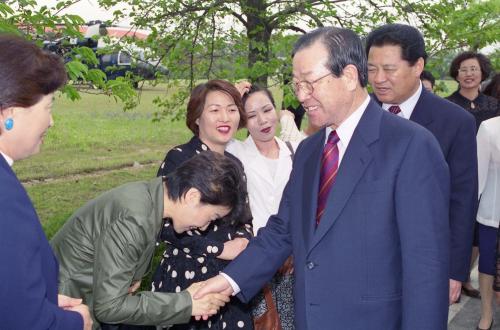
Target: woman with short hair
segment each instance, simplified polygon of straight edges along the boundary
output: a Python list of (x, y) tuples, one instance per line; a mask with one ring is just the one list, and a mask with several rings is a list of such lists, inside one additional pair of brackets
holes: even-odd
[(59, 57), (42, 50), (34, 44), (16, 36), (0, 34), (0, 211), (0, 266), (0, 329), (91, 329), (92, 323), (87, 306), (81, 304), (81, 300), (58, 295), (58, 263), (49, 245), (35, 210), (27, 193), (11, 168), (14, 162), (31, 156), (38, 153), (47, 131), (53, 124), (51, 110), (55, 91), (65, 84), (67, 77), (63, 62)]
[(450, 67), (450, 76), (458, 82), (458, 90), (446, 98), (450, 101), (459, 105), (475, 116), (477, 129), (479, 129), (481, 122), (494, 117), (500, 115), (499, 102), (494, 98), (481, 93), (480, 89), (481, 83), (489, 77), (492, 71), (490, 60), (483, 54), (470, 51), (466, 51), (456, 56), (453, 60)]
[[(188, 230), (184, 235), (176, 235), (168, 226), (161, 232), (160, 240), (166, 243), (161, 263), (154, 275), (153, 288), (154, 292), (179, 292), (195, 282), (206, 280), (216, 275), (245, 248), (252, 235), (252, 217), (247, 203), (241, 217), (229, 216), (228, 222), (221, 219), (212, 223), (206, 231)], [(194, 135), (189, 142), (172, 148), (167, 154), (158, 172), (158, 176), (166, 175), (197, 154), (210, 150), (225, 156), (242, 169), (242, 165), (237, 158), (225, 151), (226, 144), (234, 137), (237, 130), (245, 125), (246, 119), (239, 92), (232, 84), (224, 80), (211, 80), (195, 87), (191, 93), (187, 107), (186, 124)], [(202, 329), (253, 329), (249, 306), (234, 298), (230, 303), (222, 308), (220, 314), (206, 320), (192, 321), (186, 325), (174, 325), (171, 330)]]

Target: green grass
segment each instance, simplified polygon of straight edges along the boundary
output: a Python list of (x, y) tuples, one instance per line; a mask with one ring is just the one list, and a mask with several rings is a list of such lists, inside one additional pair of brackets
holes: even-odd
[(96, 197), (102, 193), (112, 188), (128, 182), (143, 180), (148, 180), (155, 177), (158, 166), (149, 165), (138, 168), (130, 168), (112, 171), (99, 174), (80, 177), (67, 177), (63, 179), (51, 180), (41, 183), (25, 185), (27, 190), (34, 203), (35, 208), (42, 222), (42, 225), (49, 240), (71, 215), (77, 209), (82, 206), (88, 201)]
[(188, 139), (192, 134), (185, 126), (184, 122), (172, 122), (168, 120), (157, 122), (152, 121), (154, 110), (151, 99), (163, 92), (159, 89), (143, 92), (141, 102), (137, 109), (125, 113), (114, 100), (104, 95), (82, 94), (82, 100), (73, 102), (63, 97), (57, 97), (54, 106), (53, 113), (55, 125), (50, 129), (41, 153), (35, 156), (16, 163), (15, 169), (19, 177), (23, 181), (27, 180), (51, 178), (108, 168), (118, 168), (132, 164), (136, 161), (141, 163), (160, 162), (169, 148)]

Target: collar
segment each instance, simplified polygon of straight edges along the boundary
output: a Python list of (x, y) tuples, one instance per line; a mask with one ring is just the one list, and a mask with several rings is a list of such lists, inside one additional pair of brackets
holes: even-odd
[(419, 86), (416, 92), (403, 102), (400, 104), (390, 104), (384, 103), (383, 102), (382, 107), (384, 110), (388, 110), (391, 106), (395, 105), (399, 105), (401, 112), (400, 116), (409, 120), (422, 92), (422, 86), (421, 82), (419, 82)]
[[(346, 119), (337, 127), (336, 131), (339, 138), (340, 142), (343, 146), (347, 147), (354, 132), (370, 101), (370, 97), (368, 95), (363, 103)], [(333, 130), (329, 125), (326, 129), (325, 141), (323, 142), (326, 144), (329, 135)]]
[(9, 156), (4, 153), (0, 151), (0, 153), (4, 158), (10, 167), (12, 167), (13, 163), (14, 163), (13, 159), (9, 157)]

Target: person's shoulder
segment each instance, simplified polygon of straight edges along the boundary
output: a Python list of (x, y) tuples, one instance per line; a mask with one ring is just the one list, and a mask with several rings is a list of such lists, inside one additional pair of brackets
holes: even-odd
[(488, 119), (482, 122), (479, 129), (482, 130), (480, 129), (486, 130), (490, 132), (493, 132), (500, 135), (500, 116), (499, 116)]
[(457, 121), (461, 122), (466, 121), (475, 122), (475, 117), (462, 107), (454, 102), (450, 99), (441, 97), (432, 93), (426, 93), (427, 102), (426, 106), (428, 106), (430, 111), (434, 111), (436, 118), (440, 118), (451, 122), (453, 121)]

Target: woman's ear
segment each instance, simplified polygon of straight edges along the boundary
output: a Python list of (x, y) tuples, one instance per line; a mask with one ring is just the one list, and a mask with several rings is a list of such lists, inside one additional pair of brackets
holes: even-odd
[(201, 198), (201, 194), (199, 190), (195, 188), (190, 188), (186, 193), (184, 197), (185, 201), (190, 207), (194, 207), (198, 205), (200, 202)]
[(196, 125), (200, 126), (199, 125), (199, 119), (198, 117), (195, 121)]

